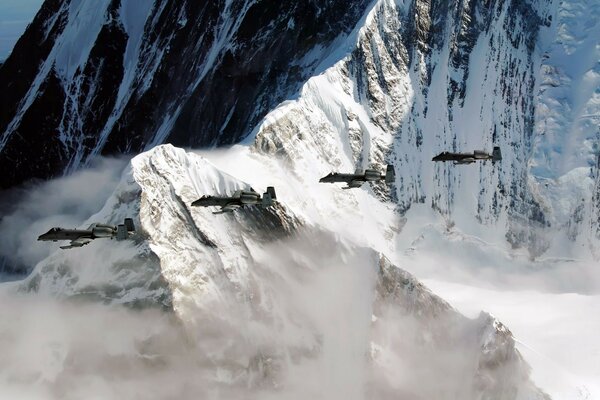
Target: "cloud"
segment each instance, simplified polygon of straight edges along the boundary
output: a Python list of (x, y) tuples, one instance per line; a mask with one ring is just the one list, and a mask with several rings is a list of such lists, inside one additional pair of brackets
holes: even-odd
[(425, 230), (400, 257), (398, 263), (422, 279), (432, 279), (467, 284), (484, 288), (492, 288), (502, 290), (536, 290), (546, 292), (565, 293), (600, 294), (600, 269), (597, 261), (585, 259), (574, 259), (562, 257), (542, 257), (532, 260), (526, 251), (513, 250), (505, 243), (491, 243), (472, 236), (463, 234), (457, 230), (446, 232), (431, 228)]
[[(373, 253), (364, 249), (337, 251), (335, 239), (328, 236), (316, 235), (269, 244), (257, 258), (243, 301), (237, 301), (237, 294), (227, 292), (229, 286), (221, 289), (220, 301), (208, 307), (202, 302), (179, 314), (152, 307), (137, 311), (117, 305), (104, 305), (76, 298), (64, 300), (33, 293), (12, 293), (10, 284), (0, 285), (0, 319), (12, 322), (0, 325), (0, 353), (4, 354), (0, 368), (0, 398), (9, 397), (44, 399), (111, 398), (178, 399), (217, 398), (306, 399), (363, 399), (367, 371), (368, 337), (371, 321), (371, 304), (374, 296), (375, 260)], [(320, 247), (324, 240), (333, 246)]]
[(449, 301), (466, 315), (477, 315), (483, 307), (509, 326), (516, 338), (520, 352), (532, 367), (532, 379), (551, 394), (554, 399), (600, 398), (600, 344), (597, 339), (600, 328), (600, 320), (596, 317), (600, 308), (600, 295), (593, 296), (570, 293), (546, 293), (530, 290), (502, 290), (484, 289), (464, 284), (430, 280), (425, 283)]
[(453, 399), (458, 389), (462, 399), (476, 398), (471, 385), (463, 387), (462, 382), (473, 382), (479, 351), (476, 326), (466, 323), (453, 331), (443, 330), (455, 317), (428, 319), (426, 311), (412, 315), (403, 314), (401, 304), (390, 303), (377, 309), (381, 311), (374, 320), (379, 254), (369, 249), (357, 248), (331, 234), (309, 230), (296, 237), (275, 242), (255, 250), (249, 278), (240, 292), (232, 292), (227, 284), (208, 306), (201, 290), (193, 294), (184, 312), (173, 313), (157, 308), (132, 309), (116, 305), (104, 305), (77, 298), (62, 300), (37, 294), (15, 294), (8, 283), (0, 287), (0, 318), (11, 323), (0, 324), (0, 353), (4, 355), (0, 368), (0, 398), (71, 399), (85, 398), (158, 399), (324, 399), (331, 400), (376, 398), (422, 398)]
[(30, 187), (16, 189), (0, 194), (0, 209), (4, 210), (0, 222), (0, 259), (14, 269), (30, 269), (56, 249), (55, 244), (37, 241), (37, 237), (55, 226), (70, 228), (80, 227), (89, 217), (100, 210), (119, 182), (123, 170), (128, 160), (124, 159), (100, 158), (89, 168), (77, 172), (70, 176), (58, 178)]

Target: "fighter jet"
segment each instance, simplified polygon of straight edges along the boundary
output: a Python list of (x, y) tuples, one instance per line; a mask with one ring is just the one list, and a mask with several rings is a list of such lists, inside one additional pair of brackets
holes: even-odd
[(484, 151), (480, 150), (476, 150), (472, 153), (459, 153), (443, 152), (436, 156), (432, 158), (432, 161), (454, 161), (454, 165), (470, 164), (480, 160), (484, 161), (491, 160), (493, 162), (500, 161), (502, 158), (500, 147), (494, 147), (491, 155)]
[(90, 243), (93, 239), (102, 238), (107, 238), (120, 240), (124, 240), (134, 233), (135, 229), (132, 218), (125, 218), (124, 223), (115, 226), (106, 224), (96, 223), (91, 224), (86, 230), (72, 229), (68, 229), (57, 227), (52, 228), (46, 233), (39, 236), (37, 241), (46, 241), (71, 240), (71, 244), (64, 246), (60, 246), (61, 249), (68, 249), (81, 247)]
[(237, 190), (231, 197), (225, 196), (215, 196), (205, 195), (190, 204), (193, 206), (200, 206), (204, 207), (213, 206), (217, 206), (221, 209), (212, 213), (215, 214), (221, 214), (234, 211), (239, 208), (249, 205), (260, 205), (263, 207), (267, 207), (273, 205), (277, 202), (276, 195), (274, 187), (270, 186), (262, 196), (251, 188), (249, 190)]
[(373, 169), (367, 169), (364, 171), (357, 169), (354, 174), (336, 173), (333, 172), (320, 179), (319, 182), (326, 183), (344, 182), (348, 185), (341, 189), (348, 189), (361, 187), (366, 182), (380, 181), (384, 180), (387, 185), (393, 182), (395, 178), (395, 172), (392, 165), (388, 165), (385, 174), (382, 174), (378, 171)]

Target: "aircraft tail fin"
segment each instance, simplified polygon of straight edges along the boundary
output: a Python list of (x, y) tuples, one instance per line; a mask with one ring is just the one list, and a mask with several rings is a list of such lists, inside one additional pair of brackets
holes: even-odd
[(385, 177), (385, 182), (388, 184), (390, 184), (394, 182), (395, 180), (395, 173), (394, 166), (390, 164), (387, 166)]
[(277, 199), (276, 194), (274, 187), (270, 186), (268, 188), (267, 186), (267, 191), (263, 194), (262, 201), (262, 205), (263, 207), (267, 207), (273, 205), (276, 200)]
[(502, 160), (502, 157), (500, 147), (497, 146), (493, 148), (492, 157), (492, 161), (494, 162)]
[(117, 232), (116, 239), (119, 241), (126, 240), (128, 236), (128, 232), (127, 228), (125, 224), (121, 224), (117, 225)]
[(135, 230), (135, 228), (134, 223), (132, 218), (125, 218), (124, 220), (124, 224), (127, 230), (127, 232), (134, 232)]

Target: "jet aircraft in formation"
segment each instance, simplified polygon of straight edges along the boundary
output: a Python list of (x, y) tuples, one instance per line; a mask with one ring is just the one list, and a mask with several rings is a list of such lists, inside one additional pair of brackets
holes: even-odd
[[(86, 245), (96, 238), (115, 238), (119, 240), (126, 240), (135, 230), (132, 218), (126, 218), (123, 224), (113, 225), (94, 223), (86, 230), (68, 229), (57, 227), (51, 229), (46, 233), (39, 236), (37, 241), (47, 241), (70, 240), (70, 245), (61, 246), (62, 249), (69, 249)], [(218, 214), (231, 212), (249, 205), (259, 205), (265, 208), (277, 203), (275, 188), (270, 185), (262, 196), (253, 189), (247, 190), (238, 190), (231, 196), (220, 196), (204, 195), (190, 205), (205, 207), (215, 206), (221, 208), (213, 213)], [(384, 181), (387, 185), (395, 181), (395, 171), (392, 165), (387, 165), (385, 175), (374, 169), (356, 170), (354, 174), (333, 172), (320, 179), (320, 183), (333, 183), (342, 182), (347, 184), (343, 189), (359, 188), (366, 182)], [(492, 154), (477, 149), (472, 153), (454, 153), (445, 151), (432, 158), (432, 161), (453, 161), (455, 165), (470, 164), (479, 161), (491, 160), (493, 162), (499, 161), (503, 158), (499, 147), (494, 147)]]
[(215, 214), (220, 214), (228, 212), (232, 212), (239, 208), (250, 205), (260, 205), (263, 207), (268, 207), (275, 204), (277, 201), (274, 187), (269, 186), (266, 191), (262, 196), (251, 188), (248, 190), (238, 190), (231, 196), (216, 196), (206, 195), (190, 204), (193, 206), (200, 206), (204, 207), (215, 206), (220, 207), (220, 210), (212, 213)]
[(135, 232), (135, 227), (131, 218), (126, 218), (123, 224), (115, 225), (96, 223), (91, 224), (86, 230), (74, 229), (67, 229), (59, 227), (55, 227), (38, 237), (38, 241), (48, 241), (71, 240), (70, 244), (65, 246), (60, 246), (61, 249), (69, 249), (83, 246), (88, 244), (93, 240), (99, 238), (115, 238), (120, 241), (126, 239)]
[(502, 158), (500, 147), (494, 147), (491, 155), (484, 151), (480, 150), (476, 150), (472, 153), (454, 153), (445, 151), (436, 156), (432, 158), (432, 161), (454, 161), (455, 165), (469, 164), (473, 163), (477, 161), (485, 161), (490, 160), (493, 162), (500, 161)]
[(348, 185), (341, 189), (348, 189), (361, 187), (366, 182), (380, 181), (384, 180), (386, 184), (392, 184), (395, 178), (395, 172), (392, 165), (388, 165), (385, 174), (383, 174), (376, 170), (372, 169), (367, 169), (363, 171), (361, 169), (357, 169), (354, 174), (332, 172), (318, 181), (322, 183), (330, 183), (343, 182)]

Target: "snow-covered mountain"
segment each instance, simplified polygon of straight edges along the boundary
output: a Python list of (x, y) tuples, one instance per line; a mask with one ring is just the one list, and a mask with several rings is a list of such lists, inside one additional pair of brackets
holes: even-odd
[[(202, 3), (154, 1), (140, 9), (136, 3), (117, 1), (47, 1), (0, 71), (2, 99), (0, 161), (4, 171), (2, 187), (9, 187), (32, 178), (46, 178), (77, 169), (96, 154), (135, 153), (166, 141), (187, 147), (234, 143), (258, 133), (260, 149), (309, 159), (320, 153), (318, 170), (393, 162), (398, 172), (396, 190), (391, 194), (402, 214), (416, 203), (426, 203), (461, 227), (482, 225), (498, 227), (513, 246), (527, 248), (533, 258), (560, 244), (562, 257), (581, 258), (581, 248), (597, 259), (599, 230), (598, 169), (598, 6), (594, 1), (572, 0), (490, 1), (486, 2), (405, 0), (355, 1), (350, 7), (337, 1), (307, 2), (291, 5), (258, 1)], [(432, 163), (429, 158), (443, 150), (471, 151), (479, 147), (489, 151), (494, 144), (502, 147), (503, 162), (461, 167)], [(337, 148), (322, 149), (317, 146), (341, 140)], [(278, 103), (292, 99), (264, 118)]]
[[(57, 251), (39, 264), (27, 280), (12, 284), (19, 292), (69, 299), (82, 299), (142, 307), (172, 309), (190, 343), (189, 356), (194, 367), (186, 374), (200, 379), (177, 386), (161, 396), (208, 394), (217, 390), (228, 399), (244, 390), (245, 396), (297, 398), (407, 398), (472, 399), (546, 399), (545, 395), (529, 381), (529, 368), (516, 349), (510, 330), (486, 313), (473, 320), (464, 317), (406, 272), (392, 264), (381, 252), (361, 245), (377, 226), (390, 221), (374, 220), (358, 232), (346, 232), (342, 227), (354, 222), (341, 216), (336, 232), (309, 220), (311, 189), (304, 187), (304, 198), (293, 199), (292, 192), (304, 186), (275, 160), (241, 148), (220, 157), (237, 160), (240, 168), (257, 173), (257, 167), (281, 170), (274, 176), (280, 196), (291, 199), (269, 209), (257, 207), (227, 215), (212, 215), (212, 210), (189, 206), (201, 193), (230, 192), (248, 185), (223, 171), (203, 157), (166, 144), (136, 157), (102, 210), (91, 219), (114, 221), (139, 211), (137, 224), (142, 236), (134, 243), (95, 242), (76, 253)], [(328, 215), (337, 208), (342, 212), (371, 207), (373, 215), (385, 214), (387, 207), (364, 192), (345, 195), (315, 208)], [(72, 344), (60, 344), (56, 377), (37, 384), (45, 388), (86, 379), (87, 372), (72, 372), (66, 363), (74, 356)], [(158, 349), (151, 344), (164, 340), (165, 331), (151, 333), (144, 340), (150, 344), (136, 355), (120, 350), (121, 362), (136, 367), (147, 357), (165, 355), (166, 348)], [(175, 357), (165, 364), (155, 365), (154, 373), (164, 373), (189, 361)], [(23, 374), (46, 374), (47, 363), (29, 365)], [(114, 378), (104, 375), (101, 368), (92, 370), (103, 383), (114, 385)], [(148, 389), (139, 388), (138, 394), (157, 396), (151, 383)], [(78, 357), (93, 358), (92, 365), (103, 365), (84, 349)], [(373, 241), (389, 244), (384, 229)], [(62, 390), (79, 391), (78, 383), (72, 383)], [(128, 388), (126, 377), (116, 380)], [(336, 188), (326, 187), (321, 189), (334, 194)], [(8, 387), (19, 386), (9, 379)]]
[[(525, 247), (533, 258), (550, 249), (563, 257), (597, 257), (598, 239), (597, 211), (598, 137), (597, 124), (590, 123), (598, 113), (598, 37), (595, 33), (600, 25), (594, 5), (590, 15), (580, 16), (587, 28), (572, 34), (569, 20), (588, 10), (580, 3), (541, 4), (522, 2), (457, 3), (452, 7), (437, 7), (382, 0), (373, 6), (356, 38), (351, 38), (354, 49), (333, 66), (304, 84), (298, 100), (287, 103), (269, 115), (258, 129), (257, 144), (261, 151), (284, 155), (296, 163), (305, 158), (322, 171), (332, 167), (349, 169), (393, 162), (397, 171), (396, 190), (392, 195), (402, 213), (417, 203), (426, 203), (448, 219), (448, 224), (486, 237), (485, 226), (496, 226), (515, 248)], [(501, 163), (465, 167), (431, 163), (430, 157), (446, 149), (467, 151), (477, 148), (491, 149), (495, 145), (501, 146), (504, 158)], [(406, 21), (412, 14), (428, 28), (421, 36)], [(550, 82), (552, 74), (563, 76), (563, 84)], [(417, 44), (410, 46), (416, 34)], [(580, 87), (572, 83), (582, 80)]]
[[(77, 169), (91, 157), (100, 154), (135, 153), (167, 140), (183, 146), (203, 146), (236, 143), (276, 104), (294, 94), (301, 83), (313, 73), (319, 61), (330, 53), (336, 39), (352, 29), (363, 14), (368, 1), (358, 0), (349, 5), (343, 0), (307, 1), (298, 3), (268, 2), (254, 0), (205, 2), (163, 0), (139, 2), (130, 0), (72, 1), (47, 0), (0, 70), (0, 166), (11, 173), (2, 177), (0, 187), (6, 188), (32, 178), (46, 178)], [(24, 163), (23, 154), (38, 162)]]

